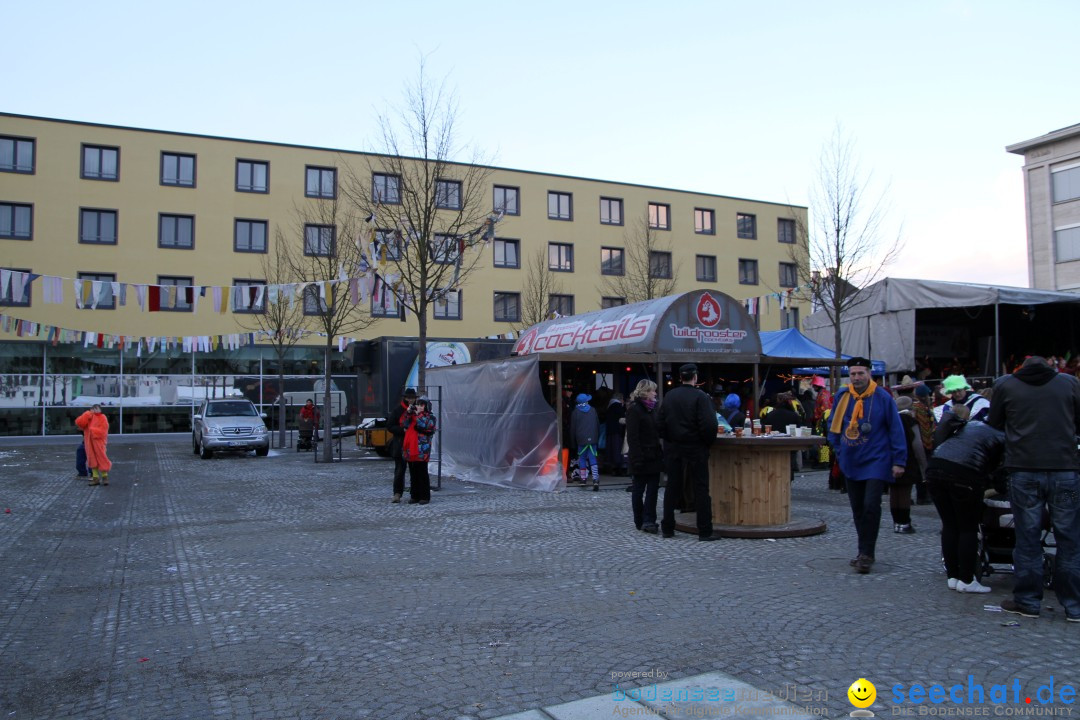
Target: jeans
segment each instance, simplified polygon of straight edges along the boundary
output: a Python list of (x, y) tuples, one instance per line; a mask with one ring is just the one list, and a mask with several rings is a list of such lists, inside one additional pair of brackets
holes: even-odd
[(1013, 554), (1014, 574), (1014, 601), (1023, 608), (1036, 613), (1041, 610), (1044, 576), (1042, 537), (1042, 519), (1044, 507), (1048, 504), (1057, 548), (1055, 568), (1055, 590), (1059, 602), (1069, 618), (1080, 618), (1080, 557), (1077, 552), (1080, 539), (1080, 479), (1076, 471), (1011, 471), (1009, 475), (1011, 503), (1015, 522), (1016, 542)]
[(978, 527), (984, 508), (982, 489), (974, 484), (945, 475), (932, 473), (929, 478), (929, 492), (942, 522), (941, 549), (948, 577), (969, 583), (975, 579), (978, 560)]
[(639, 529), (644, 525), (655, 525), (657, 519), (656, 510), (659, 482), (659, 473), (652, 474), (635, 474), (632, 479), (632, 507), (635, 526)]
[(880, 523), (882, 498), (885, 482), (879, 479), (859, 480), (847, 478), (846, 482), (848, 495), (858, 539), (858, 554), (874, 558)]
[(692, 485), (695, 501), (698, 537), (707, 537), (712, 535), (712, 520), (711, 501), (709, 493), (709, 473), (708, 468), (709, 448), (704, 446), (700, 447), (670, 446), (666, 451), (667, 488), (665, 492), (661, 528), (665, 534), (674, 532), (675, 521), (674, 512), (676, 501), (682, 502), (681, 489), (685, 484)]

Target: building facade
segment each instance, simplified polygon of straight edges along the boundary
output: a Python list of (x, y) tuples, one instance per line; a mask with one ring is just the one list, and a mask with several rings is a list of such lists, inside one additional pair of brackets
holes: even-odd
[[(347, 203), (344, 178), (363, 178), (382, 199), (391, 191), (386, 177), (370, 172), (372, 155), (357, 152), (0, 114), (0, 435), (69, 432), (71, 411), (98, 397), (119, 407), (123, 432), (184, 430), (193, 401), (235, 389), (239, 380), (278, 372), (277, 356), (250, 331), (269, 294), (264, 261), (274, 243), (297, 243), (317, 254), (326, 242), (346, 242), (334, 227), (298, 225), (297, 216), (323, 202)], [(433, 306), (427, 329), (430, 337), (486, 337), (518, 330), (529, 257), (541, 251), (562, 289), (549, 298), (551, 310), (570, 315), (625, 301), (603, 291), (605, 276), (623, 274), (636, 227), (645, 222), (656, 239), (650, 271), (676, 277), (675, 292), (711, 287), (740, 299), (782, 295), (799, 283), (792, 252), (806, 254), (796, 230), (806, 224), (806, 208), (785, 204), (501, 168), (488, 168), (486, 200), (499, 219), (483, 244), (476, 269), (451, 296)], [(359, 337), (416, 336), (417, 320), (373, 301), (369, 286), (357, 303), (376, 320)], [(311, 334), (289, 353), (284, 370), (297, 376), (321, 374), (323, 337)], [(787, 302), (755, 302), (762, 331), (797, 325), (802, 304), (792, 296)], [(445, 203), (454, 203), (455, 181), (447, 178)]]
[(1008, 146), (1006, 151), (1024, 156), (1025, 212), (1029, 268), (1029, 283), (1032, 288), (1080, 292), (1080, 124)]

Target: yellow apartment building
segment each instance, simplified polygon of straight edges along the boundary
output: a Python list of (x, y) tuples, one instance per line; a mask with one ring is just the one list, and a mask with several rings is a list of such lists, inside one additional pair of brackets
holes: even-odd
[[(278, 373), (276, 356), (249, 330), (266, 286), (262, 260), (274, 242), (312, 242), (298, 230), (297, 217), (326, 200), (348, 201), (340, 187), (345, 177), (370, 179), (372, 192), (391, 193), (393, 178), (372, 177), (369, 153), (0, 114), (0, 434), (29, 435), (70, 432), (72, 411), (97, 399), (118, 406), (123, 433), (186, 429), (192, 403), (238, 381)], [(658, 244), (651, 260), (658, 275), (674, 274), (677, 292), (711, 287), (738, 299), (756, 298), (762, 331), (799, 325), (800, 302), (766, 302), (799, 284), (791, 250), (806, 254), (796, 229), (805, 225), (807, 209), (789, 204), (494, 167), (486, 169), (490, 211), (503, 211), (474, 269), (449, 301), (437, 304), (428, 323), (428, 337), (489, 337), (517, 330), (529, 258), (541, 250), (562, 287), (549, 306), (564, 315), (586, 312), (626, 301), (603, 292), (605, 276), (624, 272), (627, 248), (639, 223), (647, 221)], [(361, 334), (335, 340), (417, 335), (416, 317), (391, 317), (365, 293), (359, 310), (377, 317)], [(291, 354), (285, 372), (309, 377), (321, 371), (323, 337), (309, 334)], [(353, 370), (335, 361), (334, 372), (346, 376)]]

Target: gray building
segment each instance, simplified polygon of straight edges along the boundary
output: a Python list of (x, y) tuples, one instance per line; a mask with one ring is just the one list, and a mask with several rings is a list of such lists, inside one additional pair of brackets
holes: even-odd
[(1025, 156), (1024, 174), (1029, 276), (1031, 288), (1080, 292), (1080, 123), (1005, 147), (1008, 152)]

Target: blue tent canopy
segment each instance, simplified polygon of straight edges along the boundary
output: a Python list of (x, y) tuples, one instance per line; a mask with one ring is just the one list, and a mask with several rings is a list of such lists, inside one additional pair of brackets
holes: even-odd
[[(814, 342), (793, 327), (785, 330), (759, 332), (763, 355), (767, 358), (782, 358), (835, 360), (834, 351)], [(829, 369), (826, 365), (819, 367), (799, 367), (792, 371), (797, 374), (829, 375)], [(871, 372), (875, 375), (884, 375), (886, 371), (885, 361), (872, 360)], [(841, 368), (841, 374), (846, 374), (847, 368)], [(851, 355), (842, 355), (847, 360)]]

